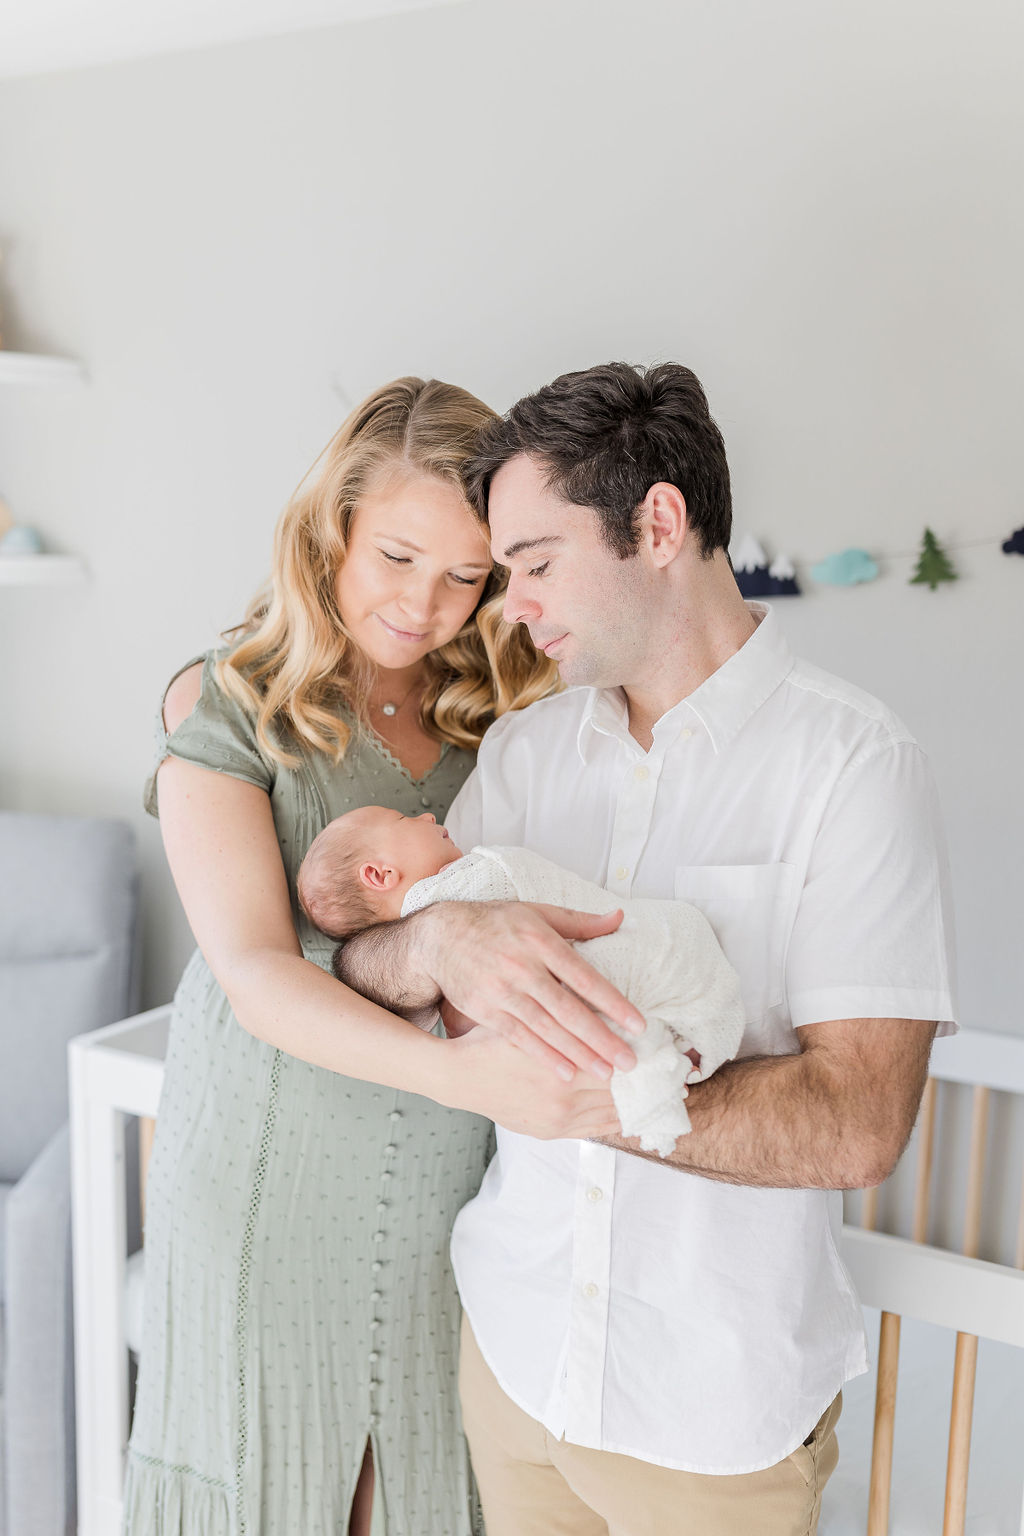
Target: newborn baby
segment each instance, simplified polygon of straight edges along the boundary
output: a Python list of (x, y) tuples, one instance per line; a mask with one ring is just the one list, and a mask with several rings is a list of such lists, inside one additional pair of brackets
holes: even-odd
[(622, 906), (625, 916), (617, 932), (577, 943), (587, 960), (639, 1008), (648, 1026), (640, 1037), (627, 1037), (638, 1058), (635, 1069), (612, 1073), (611, 1088), (624, 1136), (639, 1137), (642, 1148), (666, 1157), (691, 1126), (684, 1105), (688, 1082), (703, 1080), (738, 1051), (745, 1021), (738, 980), (704, 915), (691, 905), (677, 901), (614, 897), (602, 888), (526, 849), (477, 847), (464, 856), (431, 814), (411, 818), (384, 807), (363, 807), (333, 820), (312, 844), (298, 872), (298, 895), (305, 914), (327, 936), (341, 940), (372, 924), (405, 916), (439, 900), (527, 900), (604, 914)]

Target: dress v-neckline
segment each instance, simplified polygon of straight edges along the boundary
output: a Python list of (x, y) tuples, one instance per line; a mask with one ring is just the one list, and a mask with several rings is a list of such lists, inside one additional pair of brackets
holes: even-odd
[(434, 774), (444, 761), (450, 744), (442, 741), (439, 756), (426, 772), (416, 779), (411, 772), (392, 751), (372, 727), (360, 722), (358, 727), (376, 753), (406, 778), (413, 787), (420, 787)]

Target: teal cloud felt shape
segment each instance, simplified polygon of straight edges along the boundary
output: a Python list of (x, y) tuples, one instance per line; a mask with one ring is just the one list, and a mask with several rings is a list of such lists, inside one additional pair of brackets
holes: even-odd
[(819, 583), (835, 585), (851, 585), (876, 579), (880, 568), (867, 552), (861, 549), (851, 548), (829, 556), (811, 569), (811, 577)]

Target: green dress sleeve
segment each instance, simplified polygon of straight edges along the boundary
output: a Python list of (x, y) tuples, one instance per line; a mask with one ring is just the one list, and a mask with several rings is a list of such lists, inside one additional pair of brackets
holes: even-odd
[(203, 668), (200, 698), (192, 712), (169, 734), (164, 727), (162, 702), (156, 719), (156, 761), (144, 789), (144, 807), (150, 815), (158, 816), (156, 776), (159, 767), (168, 755), (241, 780), (269, 793), (276, 779), (277, 765), (263, 751), (257, 742), (254, 718), (220, 688), (214, 671), (218, 653), (210, 652), (203, 657), (193, 658), (175, 677), (201, 659)]

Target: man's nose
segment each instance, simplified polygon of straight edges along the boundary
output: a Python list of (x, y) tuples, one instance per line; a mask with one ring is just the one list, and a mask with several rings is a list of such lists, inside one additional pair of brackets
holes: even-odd
[(511, 576), (507, 588), (503, 608), (503, 617), (508, 623), (526, 622), (528, 618), (536, 616), (540, 611), (540, 605), (533, 599), (527, 596), (523, 583), (519, 578)]
[(423, 813), (416, 819), (422, 819), (427, 821), (432, 824), (436, 824), (436, 816), (431, 813)]

